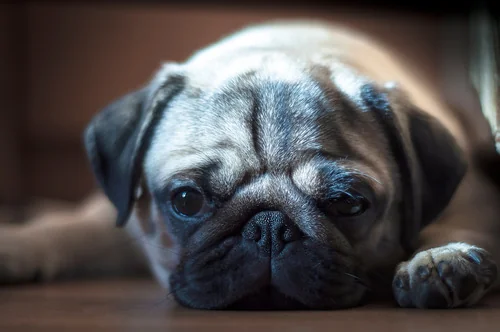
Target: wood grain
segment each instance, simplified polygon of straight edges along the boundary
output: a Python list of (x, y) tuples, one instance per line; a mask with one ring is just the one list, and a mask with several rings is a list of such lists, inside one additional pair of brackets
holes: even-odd
[(151, 280), (135, 279), (109, 280), (75, 281), (42, 285), (30, 285), (0, 288), (0, 331), (11, 332), (24, 331), (144, 331), (254, 331), (351, 331), (403, 331), (407, 332), (458, 331), (497, 331), (500, 324), (500, 297), (491, 297), (485, 300), (481, 306), (471, 309), (422, 311), (395, 308), (391, 303), (373, 304), (354, 309), (341, 311), (281, 312), (201, 311), (181, 308), (166, 298), (166, 294)]

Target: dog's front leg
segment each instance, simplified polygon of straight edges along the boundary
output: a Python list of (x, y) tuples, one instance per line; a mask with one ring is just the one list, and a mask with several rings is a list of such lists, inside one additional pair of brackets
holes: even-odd
[(62, 277), (71, 277), (94, 276), (127, 273), (144, 269), (140, 252), (135, 247), (132, 239), (127, 235), (125, 230), (116, 228), (114, 224), (114, 211), (112, 207), (102, 195), (95, 195), (79, 209), (72, 209), (56, 211), (33, 217), (28, 223), (18, 226), (0, 225), (0, 283), (25, 282), (36, 280), (50, 280)]
[(397, 303), (403, 307), (432, 308), (451, 308), (473, 306), (489, 292), (498, 288), (499, 281), (497, 267), (500, 260), (500, 198), (497, 189), (487, 180), (476, 174), (472, 174), (467, 177), (464, 184), (449, 208), (443, 215), (441, 219), (427, 227), (421, 232), (419, 250), (407, 261), (402, 263), (397, 267), (393, 283), (393, 290)]

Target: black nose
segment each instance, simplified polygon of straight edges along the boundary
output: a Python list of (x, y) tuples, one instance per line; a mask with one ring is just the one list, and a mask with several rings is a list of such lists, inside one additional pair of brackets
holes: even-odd
[(298, 228), (284, 213), (277, 211), (264, 211), (253, 216), (252, 218), (243, 229), (242, 234), (243, 238), (251, 241), (255, 241), (264, 254), (275, 256), (281, 252), (286, 244), (298, 240), (302, 234)]

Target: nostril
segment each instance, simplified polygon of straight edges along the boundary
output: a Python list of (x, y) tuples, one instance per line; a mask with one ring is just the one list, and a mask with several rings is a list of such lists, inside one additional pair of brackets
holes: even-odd
[(246, 225), (247, 226), (243, 229), (242, 236), (247, 240), (254, 241), (258, 242), (261, 238), (262, 234), (261, 233), (261, 229), (259, 226), (254, 223), (250, 223)]
[(262, 211), (252, 217), (243, 228), (242, 233), (242, 238), (256, 244), (260, 249), (262, 253), (267, 255), (272, 252), (272, 256), (278, 254), (284, 247), (287, 244), (301, 239), (303, 235), (301, 231), (284, 213), (277, 211)]
[(254, 236), (253, 240), (258, 241), (260, 240), (262, 236), (261, 229), (262, 228), (258, 227), (255, 229)]
[(282, 236), (282, 240), (286, 243), (292, 242), (297, 240), (300, 239), (301, 235), (300, 230), (296, 227), (292, 225), (288, 226), (289, 225), (285, 226)]

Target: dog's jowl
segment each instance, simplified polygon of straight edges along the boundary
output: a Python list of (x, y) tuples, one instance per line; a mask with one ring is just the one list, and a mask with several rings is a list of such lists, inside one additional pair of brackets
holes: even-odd
[(44, 215), (21, 227), (0, 230), (0, 281), (5, 282), (29, 281), (36, 277), (50, 281), (67, 275), (122, 274), (147, 267), (180, 305), (200, 309), (333, 309), (359, 306), (379, 290), (390, 293), (401, 307), (450, 308), (473, 305), (498, 286), (497, 263), (500, 259), (500, 194), (480, 163), (476, 152), (495, 154), (493, 139), (484, 139), (485, 118), (451, 108), (407, 68), (404, 61), (367, 37), (324, 22), (290, 21), (250, 26), (197, 52), (182, 63), (165, 63), (144, 86), (109, 104), (91, 120), (84, 134), (86, 151), (100, 190), (79, 209), (59, 215)]

